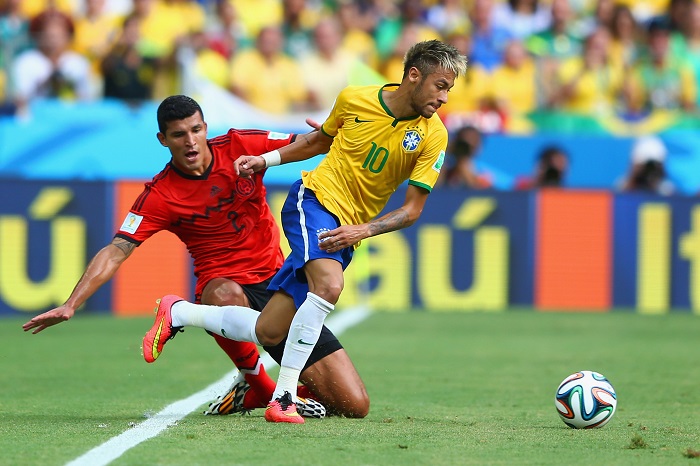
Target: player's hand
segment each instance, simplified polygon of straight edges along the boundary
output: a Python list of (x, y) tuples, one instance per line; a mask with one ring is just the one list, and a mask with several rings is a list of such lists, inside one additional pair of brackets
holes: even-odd
[(74, 315), (75, 311), (73, 308), (64, 305), (34, 317), (22, 326), (25, 332), (34, 329), (32, 334), (36, 334), (51, 326), (55, 325), (68, 320)]
[(316, 131), (319, 131), (321, 128), (321, 124), (310, 118), (306, 118), (305, 122)]
[(319, 247), (326, 252), (336, 252), (345, 248), (350, 247), (356, 244), (369, 236), (367, 227), (364, 223), (363, 225), (344, 225), (333, 230), (322, 233), (318, 236), (319, 240)]
[(240, 157), (234, 161), (234, 169), (237, 175), (247, 178), (249, 177), (254, 173), (264, 169), (266, 166), (265, 158), (264, 160), (261, 156), (255, 156), (245, 155)]

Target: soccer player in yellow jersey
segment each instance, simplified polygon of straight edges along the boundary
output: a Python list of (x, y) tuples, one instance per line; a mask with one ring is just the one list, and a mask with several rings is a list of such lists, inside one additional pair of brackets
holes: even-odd
[[(402, 83), (376, 86), (349, 87), (341, 91), (329, 116), (319, 131), (300, 138), (294, 143), (263, 155), (239, 157), (233, 166), (243, 176), (283, 163), (305, 160), (319, 154), (328, 154), (314, 170), (302, 173), (302, 179), (293, 184), (282, 211), (283, 230), (291, 246), (291, 253), (268, 287), (275, 293), (262, 312), (238, 306), (216, 307), (193, 304), (173, 295), (165, 296), (158, 305), (155, 324), (143, 339), (143, 350), (160, 354), (166, 341), (184, 326), (200, 327), (225, 337), (265, 345), (274, 345), (287, 338), (276, 389), (265, 413), (266, 421), (275, 422), (304, 423), (296, 411), (295, 399), (300, 372), (317, 342), (326, 316), (333, 310), (343, 288), (343, 272), (350, 262), (354, 250), (363, 239), (410, 226), (417, 220), (440, 172), (448, 139), (446, 129), (435, 113), (445, 103), (456, 78), (466, 71), (466, 58), (452, 46), (436, 40), (418, 42), (405, 55)], [(402, 207), (376, 218), (392, 194), (405, 180), (409, 182)]]

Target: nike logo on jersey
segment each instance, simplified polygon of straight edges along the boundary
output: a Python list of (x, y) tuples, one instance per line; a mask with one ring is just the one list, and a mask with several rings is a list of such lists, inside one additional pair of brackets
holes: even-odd
[(299, 344), (312, 346), (314, 345), (313, 343), (309, 343), (304, 341), (301, 339), (299, 339), (298, 342)]
[(355, 119), (355, 123), (361, 123), (370, 122), (374, 122), (371, 120), (360, 120), (359, 117), (356, 116)]

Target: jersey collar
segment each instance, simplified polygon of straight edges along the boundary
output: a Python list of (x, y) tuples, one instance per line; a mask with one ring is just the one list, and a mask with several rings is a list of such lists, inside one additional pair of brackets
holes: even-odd
[(174, 171), (176, 173), (183, 178), (193, 180), (206, 180), (210, 174), (212, 170), (215, 163), (215, 156), (213, 151), (211, 151), (211, 146), (210, 149), (212, 156), (211, 162), (202, 175), (194, 175), (188, 174), (178, 169), (172, 162), (172, 160), (169, 162), (171, 167)]
[(390, 87), (397, 87), (397, 88), (401, 85), (397, 83), (384, 84), (386, 85), (381, 86), (378, 92), (378, 98), (381, 105), (388, 115), (395, 119), (392, 123), (393, 128), (401, 121), (407, 121), (416, 119), (421, 116), (418, 114), (411, 116), (400, 118), (396, 118), (391, 111), (384, 101), (382, 94), (384, 89)]

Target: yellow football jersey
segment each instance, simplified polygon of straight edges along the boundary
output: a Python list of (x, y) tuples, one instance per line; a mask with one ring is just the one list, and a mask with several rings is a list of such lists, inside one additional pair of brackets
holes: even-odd
[(334, 139), (328, 154), (314, 170), (302, 173), (304, 186), (314, 191), (320, 203), (339, 218), (342, 224), (361, 224), (375, 218), (383, 209), (392, 193), (408, 178), (409, 183), (431, 191), (437, 180), (444, 158), (448, 137), (445, 126), (436, 114), (429, 119), (418, 115), (400, 119), (394, 117), (382, 98), (382, 90), (394, 91), (398, 84), (388, 84), (384, 86), (350, 86), (341, 91), (329, 116), (322, 126), (322, 131)]

